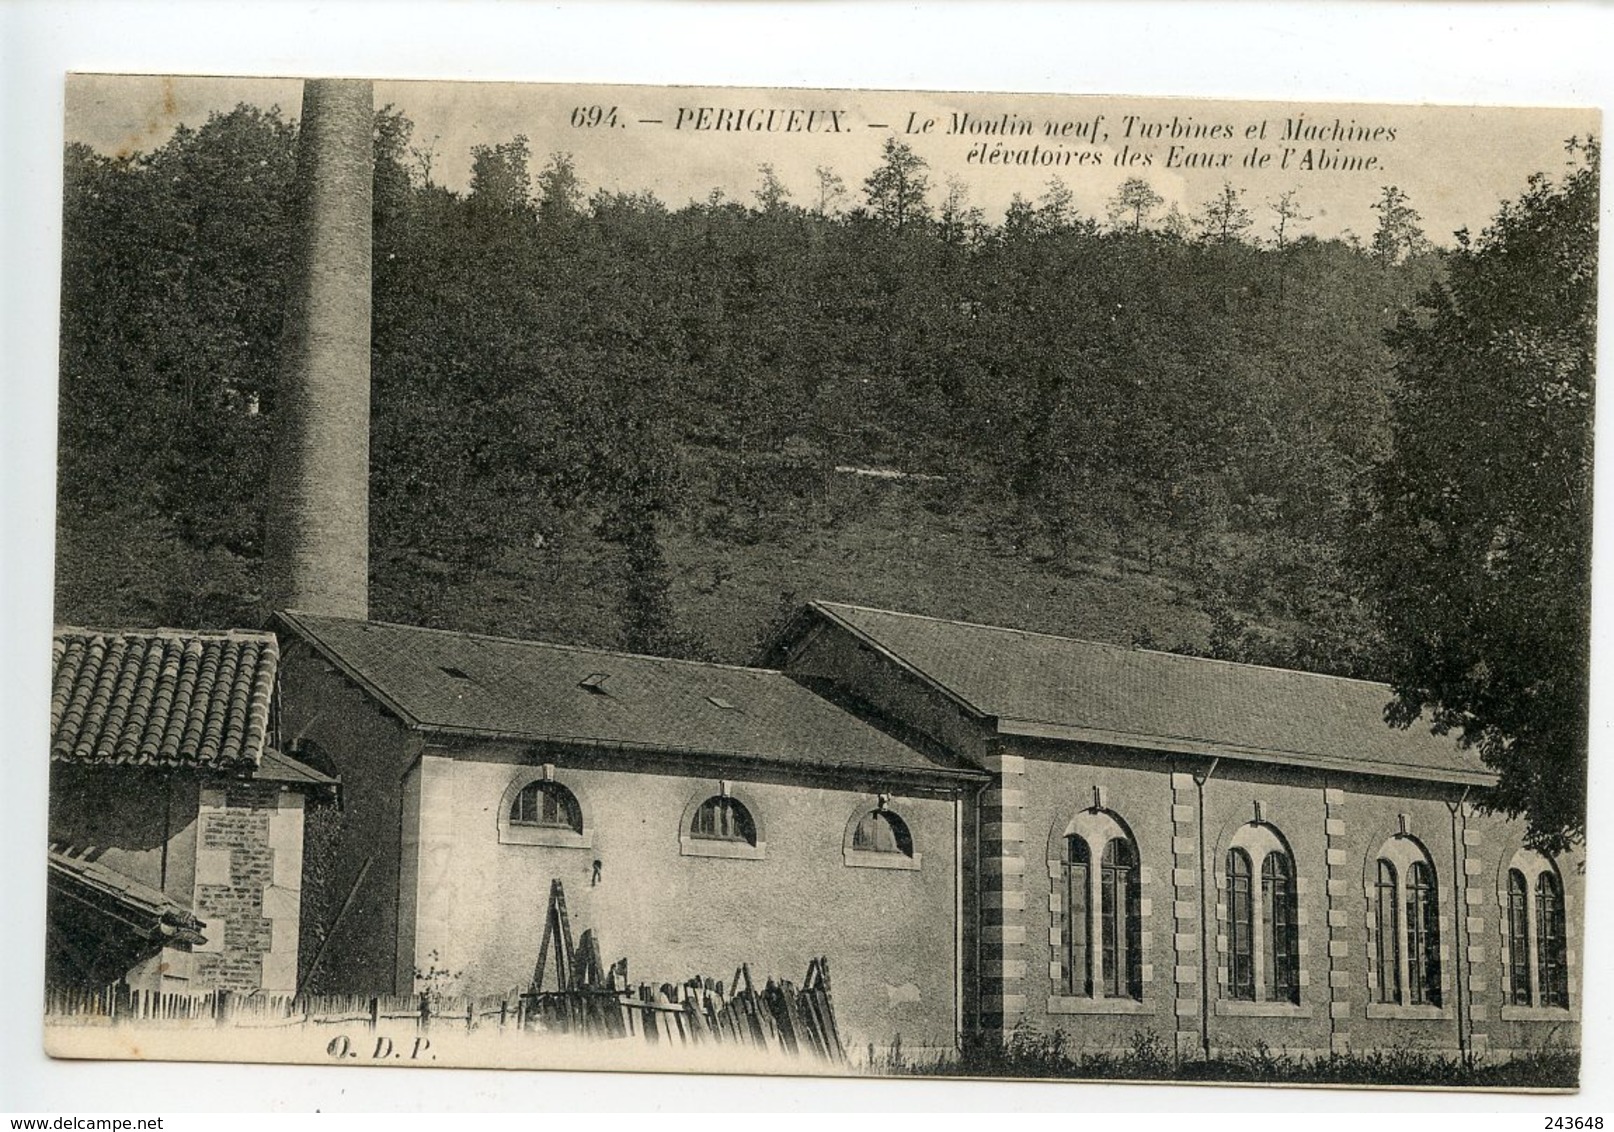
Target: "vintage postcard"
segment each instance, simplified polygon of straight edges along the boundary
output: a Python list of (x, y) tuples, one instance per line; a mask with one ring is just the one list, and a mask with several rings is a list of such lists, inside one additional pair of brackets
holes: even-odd
[(1580, 1079), (1597, 219), (1601, 120), (1597, 111), (891, 91), (605, 86), (76, 74), (67, 80), (55, 646), (52, 661), (45, 1046), (55, 1057), (1574, 1090)]

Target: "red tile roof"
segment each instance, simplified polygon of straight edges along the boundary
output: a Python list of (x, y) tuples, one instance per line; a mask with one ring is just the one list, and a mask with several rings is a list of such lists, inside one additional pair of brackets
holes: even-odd
[(278, 645), (272, 633), (249, 631), (59, 629), (54, 640), (51, 760), (69, 763), (182, 767), (237, 772), (256, 769), (269, 736), (270, 711), (278, 660)]
[(1393, 696), (1388, 685), (1306, 672), (1228, 662), (830, 602), (813, 602), (808, 608), (888, 656), (947, 695), (969, 715), (988, 720), (1001, 732), (1415, 778), (1488, 785), (1495, 780), (1474, 751), (1462, 748), (1454, 737), (1433, 735), (1426, 724), (1398, 730), (1384, 722), (1384, 709)]

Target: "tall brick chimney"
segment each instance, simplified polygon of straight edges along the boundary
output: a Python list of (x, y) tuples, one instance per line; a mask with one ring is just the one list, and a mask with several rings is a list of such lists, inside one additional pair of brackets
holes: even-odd
[(367, 617), (373, 93), (369, 80), (309, 79), (304, 85), (290, 241), (291, 250), (278, 387), (273, 407), (275, 434), (265, 545), (266, 597), (270, 610), (287, 609), (363, 619)]

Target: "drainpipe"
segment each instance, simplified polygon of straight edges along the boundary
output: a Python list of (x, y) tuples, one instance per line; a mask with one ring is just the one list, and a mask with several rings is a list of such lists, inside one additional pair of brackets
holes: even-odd
[(1323, 922), (1322, 941), (1327, 979), (1329, 1053), (1333, 1056), (1340, 1022), (1335, 1016), (1333, 1008), (1334, 982), (1337, 961), (1333, 951), (1333, 921), (1334, 899), (1333, 891), (1334, 867), (1328, 859), (1328, 849), (1330, 845), (1328, 795), (1333, 782), (1326, 773), (1322, 777), (1323, 805), (1323, 829), (1324, 865), (1322, 873), (1323, 897)]
[[(173, 774), (165, 773), (162, 778), (164, 798), (163, 828), (159, 872), (159, 890), (166, 895), (168, 891), (167, 887), (169, 867), (169, 848), (172, 835)], [(195, 898), (193, 893), (184, 903), (191, 904)]]
[(1204, 787), (1219, 765), (1219, 758), (1214, 758), (1202, 774), (1194, 774), (1198, 812), (1197, 816), (1201, 941), (1201, 1009), (1200, 1022), (1202, 1051), (1208, 1061), (1211, 1055), (1210, 1032), (1210, 982), (1212, 974), (1210, 955), (1208, 884), (1206, 858)]
[(1452, 828), (1453, 888), (1453, 978), (1456, 996), (1456, 1011), (1457, 1033), (1460, 1053), (1466, 1058), (1470, 1052), (1471, 1011), (1466, 994), (1465, 962), (1468, 954), (1466, 880), (1463, 863), (1462, 835), (1466, 833), (1466, 816), (1462, 812), (1471, 788), (1467, 785), (1456, 803), (1447, 802), (1451, 815)]
[(962, 1050), (965, 1024), (964, 942), (963, 935), (965, 920), (964, 876), (963, 815), (965, 788), (959, 788), (954, 795), (954, 861), (955, 879), (954, 938), (954, 1007), (955, 1049)]

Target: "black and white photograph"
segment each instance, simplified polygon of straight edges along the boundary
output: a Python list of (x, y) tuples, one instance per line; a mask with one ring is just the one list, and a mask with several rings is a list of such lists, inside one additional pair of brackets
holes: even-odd
[(52, 1052), (114, 1055), (135, 1027), (149, 1056), (720, 1068), (865, 1073), (1574, 1087), (1578, 1075), (1598, 133), (1596, 113), (969, 95), (72, 75), (68, 90), (46, 1024)]
[(1585, 984), (1599, 975), (1587, 935), (1588, 750), (1592, 740), (1593, 451), (1602, 113), (1592, 107), (859, 88), (80, 71), (64, 75), (48, 732), (14, 753), (49, 766), (43, 921), (43, 1049), (55, 1060), (288, 1063), (351, 1071), (472, 1069), (1574, 1093), (1582, 1087)]

